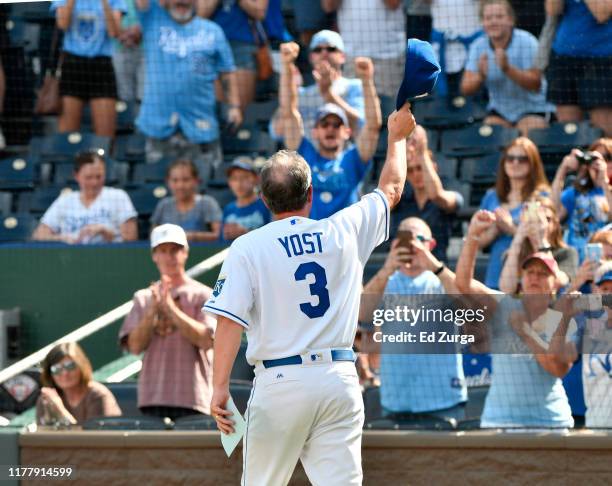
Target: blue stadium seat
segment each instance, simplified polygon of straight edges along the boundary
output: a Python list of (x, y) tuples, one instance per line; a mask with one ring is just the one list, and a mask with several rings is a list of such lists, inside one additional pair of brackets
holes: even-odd
[(222, 209), (228, 204), (235, 200), (235, 196), (234, 195), (229, 188), (215, 187), (208, 186), (205, 190), (204, 193), (214, 198)]
[(13, 193), (9, 192), (0, 192), (0, 216), (5, 216), (11, 213), (12, 211)]
[(38, 222), (34, 216), (27, 214), (10, 214), (0, 219), (0, 242), (24, 241), (28, 240), (36, 227)]
[(261, 131), (268, 132), (268, 125), (278, 107), (278, 99), (268, 101), (260, 102), (254, 102), (248, 105), (244, 111), (243, 118), (243, 124), (247, 126), (257, 126)]
[(173, 428), (173, 422), (169, 419), (165, 419), (157, 417), (139, 415), (134, 417), (126, 416), (92, 418), (84, 422), (82, 426), (84, 430), (169, 430)]
[(587, 122), (579, 123), (556, 123), (546, 128), (529, 129), (528, 136), (538, 147), (541, 153), (567, 154), (572, 148), (579, 147), (586, 148), (596, 139), (604, 135), (602, 130), (591, 125)]
[(452, 98), (426, 98), (415, 102), (413, 109), (413, 113), (417, 122), (418, 123), (429, 129), (438, 129), (442, 130), (454, 128), (460, 128), (484, 119), (486, 115), (486, 111), (482, 106), (471, 99), (461, 96), (457, 96)]
[(87, 150), (94, 149), (103, 149), (106, 155), (110, 154), (111, 138), (98, 136), (92, 133), (72, 132), (70, 133), (62, 133), (40, 137), (34, 137), (30, 144), (30, 152), (36, 161), (42, 163), (48, 162), (49, 163), (72, 161), (77, 153)]
[(457, 179), (457, 168), (458, 164), (456, 159), (447, 157), (441, 153), (434, 153), (433, 157), (437, 165), (438, 171), (439, 176), (443, 179), (450, 181)]
[(150, 164), (146, 163), (139, 163), (134, 166), (132, 178), (132, 182), (139, 184), (151, 182), (160, 183), (165, 183), (168, 166), (170, 165), (171, 161), (167, 159), (163, 159), (158, 162)]
[(118, 161), (135, 163), (145, 161), (145, 136), (139, 133), (136, 133), (128, 135), (118, 135), (115, 140), (113, 158)]
[[(116, 134), (129, 134), (133, 132), (135, 127), (135, 120), (138, 113), (138, 105), (134, 102), (127, 102), (120, 100), (116, 101), (116, 112), (117, 116), (116, 123)], [(91, 114), (90, 105), (86, 104), (83, 110), (82, 121), (81, 126), (84, 131), (93, 131), (93, 124)]]
[(151, 215), (159, 201), (170, 194), (163, 184), (145, 184), (143, 185), (132, 189), (128, 189), (128, 194), (137, 212), (140, 217), (146, 217)]
[(61, 193), (64, 190), (71, 190), (71, 188), (64, 186), (47, 186), (43, 187), (39, 187), (29, 192), (24, 192), (20, 194), (18, 202), (18, 208), (19, 212), (33, 214), (39, 216), (43, 214)]
[(497, 125), (474, 125), (466, 128), (455, 130), (447, 130), (442, 133), (441, 150), (446, 156), (453, 156), (461, 158), (468, 157), (474, 157), (496, 152), (508, 145), (513, 140), (519, 136), (518, 130)]
[(15, 156), (0, 160), (0, 190), (17, 190), (30, 189), (34, 187), (35, 179), (35, 165), (31, 159), (22, 157)]
[(221, 139), (224, 155), (232, 154), (239, 155), (253, 153), (265, 156), (270, 156), (276, 150), (276, 144), (267, 133), (260, 130), (255, 126), (249, 126), (243, 125), (233, 134), (226, 132), (223, 133)]
[(137, 404), (137, 393), (138, 385), (136, 381), (125, 381), (127, 382), (113, 383), (105, 383), (105, 385), (113, 394), (121, 410), (123, 415), (136, 417), (134, 416), (142, 415)]
[(499, 163), (500, 154), (491, 154), (476, 158), (469, 158), (461, 160), (460, 181), (469, 183), (471, 187), (469, 206), (479, 206), (483, 196), (488, 189), (495, 185)]

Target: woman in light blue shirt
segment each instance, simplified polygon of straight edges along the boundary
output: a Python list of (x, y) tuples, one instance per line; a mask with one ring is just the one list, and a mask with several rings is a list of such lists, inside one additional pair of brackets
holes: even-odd
[(122, 14), (126, 11), (124, 0), (54, 0), (50, 8), (55, 11), (57, 27), (65, 32), (63, 44), (63, 61), (61, 67), (60, 94), (62, 98), (62, 109), (58, 124), (60, 132), (79, 131), (82, 112), (85, 103), (90, 102), (94, 129), (96, 135), (113, 137), (115, 133), (116, 117), (115, 103), (117, 96), (116, 80), (111, 58), (113, 46), (111, 40), (119, 34)]

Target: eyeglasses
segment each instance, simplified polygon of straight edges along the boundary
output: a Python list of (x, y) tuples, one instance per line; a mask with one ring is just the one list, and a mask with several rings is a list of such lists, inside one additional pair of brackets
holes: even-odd
[(325, 129), (329, 127), (333, 127), (335, 129), (339, 129), (342, 125), (342, 123), (340, 122), (324, 121), (319, 123), (319, 127), (323, 128)]
[(422, 168), (419, 164), (418, 166), (414, 166), (412, 167), (408, 166), (407, 169), (407, 173), (410, 174), (414, 172), (422, 172)]
[(529, 157), (524, 155), (516, 156), (518, 155), (506, 155), (504, 159), (506, 163), (507, 162), (515, 162), (515, 161), (521, 164), (530, 162), (529, 161)]
[(336, 47), (332, 46), (322, 47), (324, 46), (319, 46), (312, 49), (312, 52), (316, 53), (320, 53), (324, 51), (328, 52), (329, 53), (334, 53), (338, 51), (339, 49)]
[(414, 235), (415, 239), (416, 239), (421, 242), (427, 242), (431, 241), (431, 238), (426, 237), (426, 236), (418, 234), (420, 235)]
[(52, 375), (57, 375), (61, 373), (63, 371), (72, 371), (76, 369), (77, 365), (75, 361), (68, 361), (64, 363), (60, 363), (50, 366), (50, 371)]

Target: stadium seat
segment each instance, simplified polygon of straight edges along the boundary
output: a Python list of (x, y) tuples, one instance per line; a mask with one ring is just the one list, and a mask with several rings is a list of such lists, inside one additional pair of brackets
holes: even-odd
[(64, 190), (72, 190), (64, 186), (49, 186), (47, 187), (41, 187), (37, 188), (33, 191), (20, 194), (18, 202), (18, 210), (22, 213), (29, 213), (35, 215), (40, 216), (44, 213), (60, 194)]
[(13, 193), (9, 192), (4, 192), (0, 191), (0, 216), (5, 216), (11, 213), (12, 211)]
[[(129, 134), (133, 132), (135, 127), (135, 121), (138, 111), (138, 105), (134, 102), (126, 102), (119, 99), (116, 103), (116, 112), (117, 116), (116, 121), (116, 134)], [(83, 110), (82, 121), (81, 126), (88, 131), (93, 131), (93, 127), (90, 107), (88, 103)]]
[(165, 183), (167, 171), (169, 165), (172, 161), (165, 159), (163, 159), (158, 162), (150, 164), (146, 163), (140, 163), (135, 165), (133, 170), (132, 181), (134, 183), (140, 184), (153, 182), (162, 184)]
[(467, 157), (474, 157), (496, 152), (508, 145), (510, 142), (519, 136), (518, 130), (497, 125), (474, 125), (466, 128), (455, 130), (447, 130), (443, 132), (441, 142), (441, 150), (445, 155), (458, 157), (462, 158)]
[(476, 158), (469, 158), (461, 160), (460, 181), (469, 183), (471, 187), (470, 194), (470, 201), (467, 203), (472, 206), (479, 206), (483, 196), (488, 189), (495, 185), (500, 156), (499, 154), (491, 154)]
[(8, 242), (25, 241), (29, 239), (38, 222), (36, 218), (28, 214), (10, 214), (0, 219), (0, 242)]
[(134, 417), (127, 416), (113, 417), (107, 417), (93, 418), (86, 421), (82, 424), (83, 430), (170, 430), (174, 427), (174, 422), (168, 418), (163, 418), (141, 415)]
[(70, 133), (62, 133), (40, 137), (34, 137), (30, 144), (30, 151), (34, 159), (38, 162), (42, 163), (44, 162), (53, 163), (73, 160), (75, 155), (82, 151), (93, 149), (103, 149), (107, 156), (110, 152), (111, 138), (98, 136), (92, 133), (72, 132)]
[(464, 206), (459, 210), (458, 215), (461, 219), (469, 219), (478, 208), (480, 201), (479, 199), (476, 204), (471, 195), (472, 189), (470, 184), (466, 182), (462, 182), (458, 180), (450, 180), (444, 187), (448, 190), (453, 190), (460, 193), (464, 200)]
[(237, 380), (243, 380), (247, 382), (252, 382), (254, 375), (254, 370), (252, 366), (246, 361), (246, 343), (241, 343), (239, 351), (235, 361), (231, 372), (230, 379)]
[(139, 133), (136, 133), (128, 135), (120, 135), (115, 138), (113, 158), (118, 161), (134, 163), (137, 162), (145, 162), (145, 136)]
[(137, 404), (137, 393), (138, 385), (136, 381), (125, 381), (127, 382), (111, 383), (105, 383), (105, 385), (113, 394), (124, 416), (130, 416), (134, 417), (142, 414), (141, 413)]
[(278, 100), (274, 99), (269, 101), (259, 102), (254, 102), (248, 105), (244, 111), (243, 118), (243, 124), (249, 126), (257, 126), (261, 131), (268, 132), (268, 125), (278, 107)]
[(29, 158), (19, 157), (11, 157), (0, 160), (0, 190), (17, 190), (30, 189), (34, 187), (35, 177), (35, 165)]
[(198, 414), (194, 414), (183, 417), (177, 418), (174, 422), (173, 430), (217, 430), (216, 422), (213, 417), (208, 415)]
[(167, 188), (161, 184), (146, 184), (127, 191), (130, 198), (139, 216), (144, 217), (151, 215), (159, 201), (169, 194)]
[(382, 418), (382, 411), (380, 393), (380, 387), (376, 386), (371, 386), (366, 388), (363, 392), (363, 396), (365, 416), (365, 422), (366, 424), (378, 419)]
[(224, 188), (212, 187), (209, 186), (204, 192), (204, 193), (214, 198), (222, 209), (228, 204), (235, 200), (235, 196), (228, 187)]
[(437, 164), (438, 174), (441, 178), (450, 181), (457, 179), (457, 168), (458, 164), (456, 159), (447, 157), (441, 153), (434, 153), (433, 158)]
[(460, 128), (484, 119), (486, 115), (484, 108), (471, 99), (461, 96), (457, 96), (453, 98), (428, 98), (418, 101), (414, 104), (413, 111), (416, 121), (420, 124), (429, 129), (438, 129), (443, 130), (453, 128)]
[(545, 153), (566, 154), (573, 148), (577, 147), (586, 148), (596, 139), (603, 136), (601, 129), (594, 127), (587, 122), (579, 123), (557, 123), (553, 124), (547, 128), (538, 128), (529, 130), (528, 136), (538, 147), (541, 153)]
[(243, 125), (233, 134), (226, 131), (222, 135), (221, 139), (224, 155), (232, 154), (239, 155), (253, 153), (265, 156), (270, 156), (276, 150), (276, 144), (267, 133), (260, 130), (255, 126), (249, 126)]

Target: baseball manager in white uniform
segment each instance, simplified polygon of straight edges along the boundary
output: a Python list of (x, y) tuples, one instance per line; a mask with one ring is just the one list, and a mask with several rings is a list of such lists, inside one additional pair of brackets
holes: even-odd
[(390, 116), (388, 122), (388, 144), (386, 160), (377, 189), (356, 203), (326, 219), (315, 221), (308, 218), (312, 202), (311, 174), (307, 163), (295, 152), (280, 150), (265, 163), (261, 172), (263, 200), (274, 215), (274, 221), (235, 240), (223, 265), (211, 298), (203, 308), (218, 316), (214, 350), (212, 414), (222, 432), (231, 432), (233, 423), (225, 407), (229, 394), (230, 373), (245, 329), (248, 337), (247, 359), (255, 368), (255, 379), (246, 414), (247, 426), (243, 446), (243, 485), (272, 486), (287, 484), (299, 458), (313, 485), (358, 485), (362, 483), (361, 444), (364, 410), (352, 349), (357, 325), (363, 269), (373, 249), (388, 238), (390, 211), (400, 199), (407, 171), (405, 141), (416, 125), (408, 103)]

